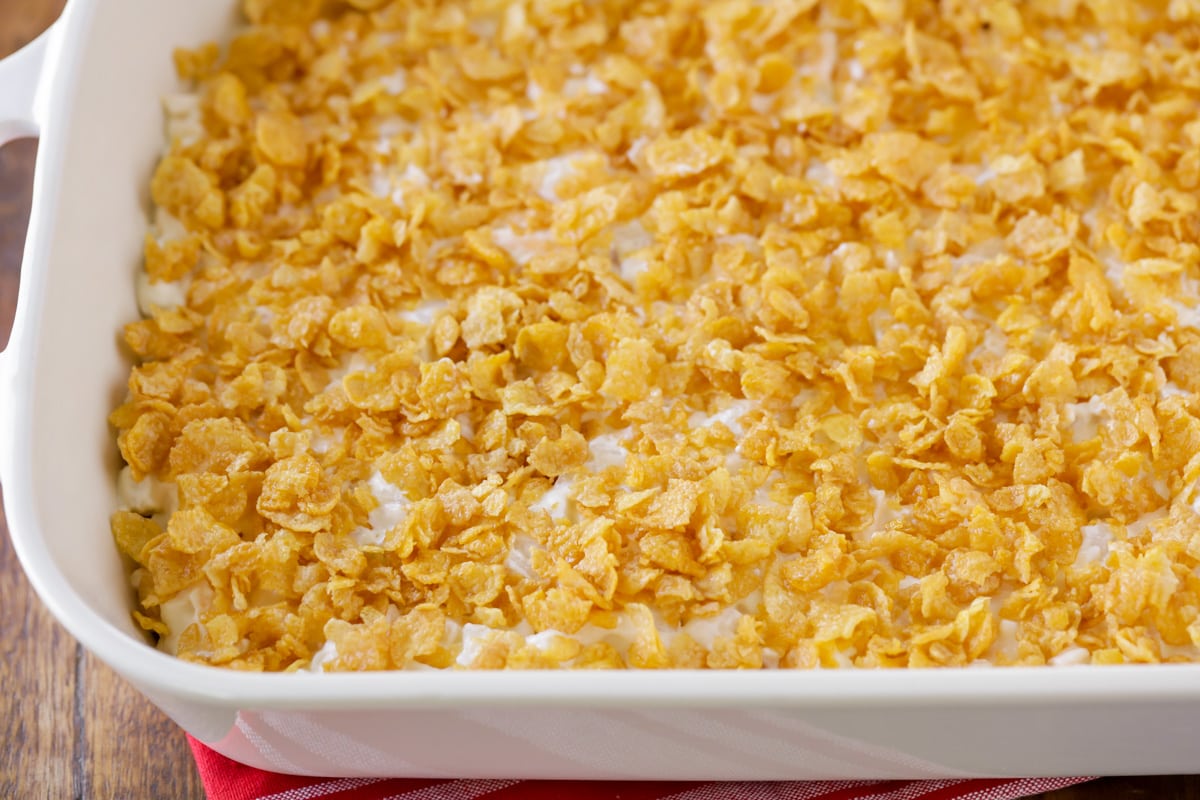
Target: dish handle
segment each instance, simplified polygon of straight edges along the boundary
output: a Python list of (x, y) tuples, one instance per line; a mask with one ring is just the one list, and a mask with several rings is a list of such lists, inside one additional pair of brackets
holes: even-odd
[[(37, 101), (47, 64), (48, 45), (59, 23), (55, 23), (38, 37), (14, 53), (0, 60), (0, 146), (19, 138), (37, 136), (40, 132), (40, 112)], [(3, 466), (9, 455), (10, 428), (5, 418), (9, 410), (3, 407), (10, 398), (14, 378), (13, 371), (12, 345), (16, 335), (15, 327), (9, 338), (9, 346), (0, 351), (0, 432), (0, 472), (4, 471)]]
[(36, 136), (39, 132), (35, 103), (45, 65), (47, 44), (56, 26), (51, 26), (36, 39), (14, 53), (0, 61), (0, 146), (18, 138)]

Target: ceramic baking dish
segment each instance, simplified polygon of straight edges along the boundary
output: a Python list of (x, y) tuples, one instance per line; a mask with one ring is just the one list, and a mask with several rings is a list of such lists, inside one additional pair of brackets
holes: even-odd
[(127, 367), (117, 344), (119, 327), (137, 315), (133, 289), (148, 212), (147, 183), (162, 142), (160, 96), (174, 88), (171, 47), (225, 36), (236, 21), (232, 0), (72, 0), (62, 20), (37, 42), (0, 64), (0, 140), (39, 132), (42, 139), (14, 335), (0, 362), (0, 471), (14, 546), (37, 593), (70, 632), (195, 736), (227, 756), (252, 765), (286, 772), (337, 775), (710, 779), (1052, 775), (1193, 772), (1200, 767), (1194, 720), (1200, 713), (1200, 666), (733, 673), (506, 673), (244, 674), (177, 661), (152, 649), (130, 622), (131, 592), (108, 529), (118, 458), (105, 415), (122, 396)]

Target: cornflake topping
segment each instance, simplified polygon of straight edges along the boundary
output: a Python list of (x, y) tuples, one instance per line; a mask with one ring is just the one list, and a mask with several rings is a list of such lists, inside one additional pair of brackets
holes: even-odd
[(119, 549), (135, 563), (136, 619), (183, 659), (249, 670), (579, 667), (799, 667), (1156, 662), (1200, 656), (1200, 519), (1193, 502), (1200, 471), (1200, 121), (1200, 28), (1195, 3), (660, 0), (447, 0), (443, 2), (244, 0), (249, 24), (226, 46), (178, 52), (177, 67), (194, 91), (167, 100), (169, 146), (150, 183), (157, 214), (138, 295), (146, 316), (124, 330), (135, 359), (127, 401), (114, 411), (128, 508), (111, 521)]

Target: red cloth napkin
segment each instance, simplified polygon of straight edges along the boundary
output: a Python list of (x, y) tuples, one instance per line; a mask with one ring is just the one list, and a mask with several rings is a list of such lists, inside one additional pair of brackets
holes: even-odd
[(270, 773), (232, 761), (188, 737), (209, 800), (557, 800), (572, 798), (579, 800), (1012, 800), (1084, 782), (1089, 778), (935, 780), (911, 781), (731, 782), (578, 782), (558, 781), (335, 778), (313, 778)]

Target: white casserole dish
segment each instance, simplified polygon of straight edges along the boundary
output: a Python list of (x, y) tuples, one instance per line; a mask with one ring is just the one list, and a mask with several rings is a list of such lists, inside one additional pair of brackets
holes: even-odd
[(1195, 772), (1200, 765), (1193, 720), (1200, 712), (1200, 666), (733, 673), (503, 673), (245, 674), (184, 663), (152, 649), (130, 620), (132, 596), (108, 529), (118, 458), (105, 415), (123, 395), (127, 366), (117, 345), (120, 326), (137, 315), (133, 288), (148, 211), (146, 185), (162, 142), (160, 97), (175, 86), (170, 52), (175, 45), (225, 37), (236, 20), (233, 0), (73, 0), (63, 18), (46, 36), (0, 65), (0, 140), (41, 132), (33, 208), (13, 340), (0, 358), (0, 471), (14, 546), (36, 591), (69, 631), (195, 736), (233, 759), (270, 770), (324, 775), (689, 779), (786, 779), (1112, 774)]

